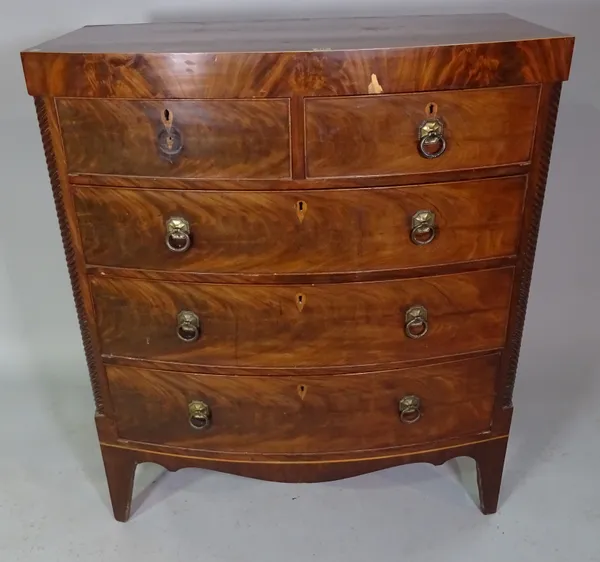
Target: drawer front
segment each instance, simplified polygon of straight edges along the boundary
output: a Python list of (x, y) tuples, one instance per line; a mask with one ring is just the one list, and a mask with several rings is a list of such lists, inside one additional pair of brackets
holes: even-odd
[[(516, 254), (525, 187), (525, 177), (409, 187), (298, 192), (225, 192), (156, 191), (132, 189), (81, 188), (74, 191), (86, 262), (96, 265), (194, 272), (298, 273), (307, 272), (342, 272), (384, 270), (454, 263)], [(431, 223), (422, 223), (422, 211), (430, 211)]]
[[(530, 158), (539, 94), (539, 86), (396, 95), (362, 96), (305, 100), (307, 176), (312, 177), (369, 176), (448, 171), (528, 162)], [(431, 119), (430, 107), (443, 125), (443, 137), (446, 143), (446, 150), (440, 157), (430, 159), (424, 158), (418, 150), (419, 128), (424, 120)]]
[[(131, 440), (213, 451), (264, 453), (321, 453), (381, 449), (489, 431), (493, 403), (494, 378), (499, 358), (495, 355), (481, 358), (410, 369), (368, 374), (294, 377), (264, 376), (210, 376), (112, 366), (106, 367), (120, 437)], [(402, 422), (400, 407), (405, 409)]]
[(457, 353), (500, 348), (504, 342), (513, 272), (512, 267), (493, 270), (397, 281), (298, 286), (189, 284), (95, 277), (91, 282), (103, 354), (108, 355), (203, 365), (286, 367), (303, 367), (376, 364), (441, 356)]
[(58, 99), (57, 104), (69, 173), (80, 173), (172, 177), (223, 178), (289, 178), (290, 172), (289, 103), (285, 100), (255, 100), (151, 101)]

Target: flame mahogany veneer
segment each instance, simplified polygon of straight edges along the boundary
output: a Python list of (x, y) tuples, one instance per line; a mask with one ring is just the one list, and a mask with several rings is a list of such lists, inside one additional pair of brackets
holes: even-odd
[(496, 512), (512, 411), (512, 398), (561, 87), (569, 73), (574, 38), (506, 15), (484, 15), (89, 26), (21, 53), (28, 90), (34, 98), (96, 406), (96, 420), (115, 518), (128, 520), (136, 464), (155, 461), (170, 470), (199, 467), (285, 483), (336, 480), (410, 462), (440, 463), (465, 454), (476, 460), (482, 512)]

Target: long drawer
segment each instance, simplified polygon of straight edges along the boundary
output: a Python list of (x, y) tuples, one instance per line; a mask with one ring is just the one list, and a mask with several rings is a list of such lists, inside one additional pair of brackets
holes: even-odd
[(513, 267), (467, 273), (383, 282), (312, 285), (221, 285), (178, 283), (96, 277), (90, 280), (104, 355), (196, 364), (277, 367), (314, 367), (319, 366), (379, 364), (499, 348), (503, 347), (513, 275)]
[(74, 189), (77, 213), (86, 261), (95, 265), (193, 272), (251, 273), (340, 272), (387, 270), (446, 264), (514, 255), (517, 249), (525, 187), (525, 177), (508, 178), (391, 188), (279, 192), (206, 192), (92, 188)]
[(489, 431), (494, 398), (494, 378), (498, 365), (498, 355), (446, 363), (424, 367), (367, 374), (294, 377), (264, 376), (216, 376), (149, 370), (108, 365), (107, 373), (119, 435), (124, 439), (211, 451), (262, 453), (326, 453), (387, 448)]

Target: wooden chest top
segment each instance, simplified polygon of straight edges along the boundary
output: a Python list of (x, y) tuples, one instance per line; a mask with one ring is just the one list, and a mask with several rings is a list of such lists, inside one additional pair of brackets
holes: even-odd
[(568, 78), (574, 38), (502, 13), (479, 15), (415, 16), (376, 18), (334, 18), (245, 22), (171, 23), (89, 26), (22, 52), (29, 94), (37, 95), (99, 97), (200, 98), (271, 97), (293, 95), (350, 95), (371, 93), (373, 73), (385, 93), (495, 86), (562, 81)]

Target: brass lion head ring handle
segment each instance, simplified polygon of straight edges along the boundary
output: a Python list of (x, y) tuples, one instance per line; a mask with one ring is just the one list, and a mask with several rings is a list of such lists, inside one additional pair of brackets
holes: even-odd
[(399, 407), (400, 419), (403, 424), (412, 424), (417, 422), (421, 418), (420, 403), (420, 398), (415, 395), (406, 395), (399, 402), (398, 409)]
[[(421, 156), (427, 159), (434, 159), (440, 157), (446, 151), (447, 145), (444, 136), (444, 126), (441, 120), (437, 118), (424, 120), (419, 127), (418, 136), (419, 140), (418, 145), (418, 149)], [(437, 149), (432, 151), (426, 149), (434, 145), (438, 145)]]
[(210, 408), (204, 401), (191, 401), (188, 406), (189, 423), (194, 429), (201, 430), (210, 427), (212, 417)]
[(412, 218), (410, 237), (412, 243), (416, 245), (426, 245), (432, 242), (436, 236), (435, 219), (435, 214), (429, 210), (420, 210), (415, 213)]
[(428, 321), (428, 313), (425, 307), (420, 305), (416, 305), (407, 310), (405, 316), (405, 334), (411, 339), (419, 339), (423, 337), (427, 334), (429, 328)]
[(191, 245), (191, 236), (189, 223), (184, 219), (180, 217), (171, 217), (166, 222), (166, 231), (165, 242), (167, 247), (171, 252), (180, 253), (187, 251)]
[[(419, 151), (421, 155), (425, 158), (430, 159), (434, 159), (440, 157), (445, 151), (447, 146), (444, 137), (436, 133), (432, 132), (427, 136), (420, 139), (419, 146)], [(439, 143), (439, 147), (436, 151), (430, 152), (426, 150), (426, 146), (436, 144)]]
[(197, 315), (190, 311), (180, 311), (177, 316), (177, 326), (176, 331), (178, 338), (184, 342), (189, 343), (194, 342), (200, 338), (200, 321)]

